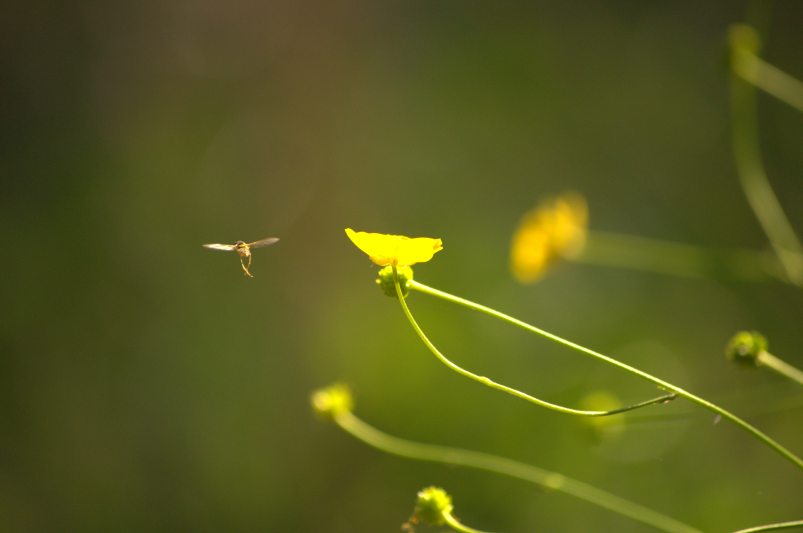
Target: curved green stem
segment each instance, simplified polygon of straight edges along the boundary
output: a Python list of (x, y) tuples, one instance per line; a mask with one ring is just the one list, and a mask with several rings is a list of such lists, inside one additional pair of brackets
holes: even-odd
[(571, 495), (619, 514), (649, 525), (668, 533), (701, 533), (697, 529), (657, 512), (634, 503), (587, 484), (566, 477), (562, 475), (509, 459), (474, 451), (429, 444), (419, 443), (398, 438), (379, 431), (358, 418), (350, 411), (345, 410), (335, 414), (334, 420), (344, 430), (365, 443), (384, 452), (411, 459), (464, 466), (501, 474), (534, 483), (543, 487)]
[(486, 533), (479, 530), (474, 529), (464, 525), (457, 520), (450, 512), (444, 512), (443, 517), (447, 524), (453, 529), (457, 531), (464, 533)]
[[(453, 363), (442, 354), (427, 337), (418, 325), (411, 313), (401, 292), (401, 288), (398, 279), (398, 271), (393, 266), (394, 279), (398, 297), (408, 319), (419, 336), (429, 349), (447, 366), (456, 372), (464, 376), (496, 389), (503, 391), (541, 406), (561, 412), (586, 416), (608, 416), (636, 409), (658, 403), (663, 403), (674, 399), (677, 395), (672, 393), (636, 404), (609, 411), (589, 411), (577, 410), (561, 406), (544, 401), (512, 388), (495, 382), (488, 378), (474, 374)], [(410, 281), (410, 287), (415, 282)]]
[[(725, 410), (701, 398), (658, 378), (608, 357), (537, 328), (514, 318), (489, 308), (426, 286), (410, 279), (408, 286), (413, 289), (447, 300), (484, 313), (512, 324), (562, 345), (573, 349), (624, 370), (705, 408), (728, 420), (747, 431), (773, 449), (798, 467), (803, 469), (803, 461), (771, 438), (751, 425)], [(400, 296), (402, 304), (409, 319), (414, 322), (404, 301)], [(419, 328), (414, 324), (421, 337), (425, 339)], [(429, 342), (425, 340), (430, 349), (434, 349)], [(400, 288), (397, 283), (397, 290), (400, 294)]]
[(798, 527), (803, 527), (803, 519), (798, 521), (794, 521), (774, 524), (745, 529), (734, 532), (735, 533), (755, 533), (774, 530), (791, 528)]
[[(760, 224), (764, 230), (790, 281), (799, 287), (803, 287), (803, 247), (772, 189), (764, 169), (759, 145), (755, 87), (734, 73), (731, 77), (730, 88), (731, 100), (732, 139), (737, 173), (745, 195)], [(738, 68), (749, 57), (738, 42), (739, 30), (743, 31), (747, 28), (736, 28), (731, 32), (734, 48), (732, 63)]]

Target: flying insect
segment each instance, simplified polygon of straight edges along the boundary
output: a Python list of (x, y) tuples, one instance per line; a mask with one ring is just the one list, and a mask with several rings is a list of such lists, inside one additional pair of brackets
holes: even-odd
[[(239, 255), (242, 267), (247, 275), (253, 278), (248, 269), (251, 263), (251, 248), (257, 248), (266, 246), (274, 243), (278, 241), (278, 238), (269, 238), (250, 243), (246, 243), (243, 241), (237, 241), (234, 245), (220, 244), (204, 244), (203, 247), (214, 250), (231, 251), (231, 250), (236, 251)], [(246, 266), (243, 259), (247, 257), (248, 259), (248, 265)]]

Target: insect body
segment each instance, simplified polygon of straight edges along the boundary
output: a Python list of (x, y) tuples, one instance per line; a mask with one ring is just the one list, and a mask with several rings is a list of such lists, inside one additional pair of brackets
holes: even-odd
[[(239, 254), (242, 267), (248, 276), (253, 277), (250, 273), (248, 269), (251, 263), (251, 248), (258, 248), (272, 244), (278, 241), (278, 238), (270, 238), (250, 243), (246, 243), (243, 241), (237, 241), (234, 245), (218, 244), (204, 244), (203, 247), (210, 249), (227, 251), (234, 250)], [(247, 267), (243, 261), (243, 259), (247, 257), (249, 259)]]

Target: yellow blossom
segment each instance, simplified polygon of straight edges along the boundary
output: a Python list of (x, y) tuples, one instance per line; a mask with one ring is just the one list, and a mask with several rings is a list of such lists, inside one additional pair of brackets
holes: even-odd
[(355, 232), (350, 229), (345, 229), (347, 235), (355, 245), (368, 255), (373, 262), (381, 266), (393, 266), (400, 267), (409, 266), (419, 262), (425, 262), (430, 260), (436, 252), (442, 249), (442, 243), (441, 239), (421, 238), (410, 238), (403, 236), (388, 235), (375, 233)]
[(352, 410), (353, 406), (353, 400), (349, 387), (343, 384), (338, 383), (326, 388), (315, 391), (312, 395), (311, 400), (312, 406), (316, 413), (326, 418), (332, 419)]
[[(620, 436), (625, 430), (626, 426), (626, 417), (624, 413), (619, 413), (607, 416), (581, 417), (583, 423), (589, 431), (588, 435), (594, 440), (598, 442), (606, 440), (614, 440)], [(615, 394), (604, 390), (600, 390), (589, 393), (581, 399), (579, 408), (590, 411), (611, 411), (622, 408), (623, 404)]]
[(510, 268), (515, 278), (522, 283), (531, 283), (541, 278), (549, 267), (558, 259), (576, 257), (582, 250), (587, 232), (588, 209), (586, 201), (579, 193), (569, 192), (543, 202), (524, 215), (512, 240)]

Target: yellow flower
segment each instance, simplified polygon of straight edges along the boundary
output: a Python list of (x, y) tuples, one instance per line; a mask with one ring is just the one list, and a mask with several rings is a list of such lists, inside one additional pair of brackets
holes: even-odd
[[(616, 440), (626, 430), (626, 416), (623, 412), (606, 416), (587, 416), (579, 417), (588, 431), (587, 436), (598, 443), (603, 441)], [(599, 390), (587, 394), (580, 402), (580, 408), (589, 411), (610, 411), (622, 408), (623, 404), (615, 394), (603, 390)]]
[(381, 266), (393, 266), (400, 267), (409, 266), (419, 262), (425, 262), (430, 260), (436, 252), (442, 249), (442, 243), (441, 239), (419, 238), (411, 239), (407, 237), (373, 233), (355, 232), (350, 229), (345, 229), (347, 235), (355, 245), (367, 254), (373, 262)]
[(578, 193), (569, 192), (543, 202), (524, 216), (512, 240), (510, 269), (515, 278), (522, 283), (531, 283), (540, 279), (551, 265), (561, 257), (566, 258), (576, 257), (582, 250), (587, 232), (588, 207), (585, 199)]
[(333, 419), (353, 409), (353, 400), (349, 387), (343, 384), (338, 383), (326, 388), (315, 391), (311, 397), (312, 406), (316, 413), (326, 418)]

